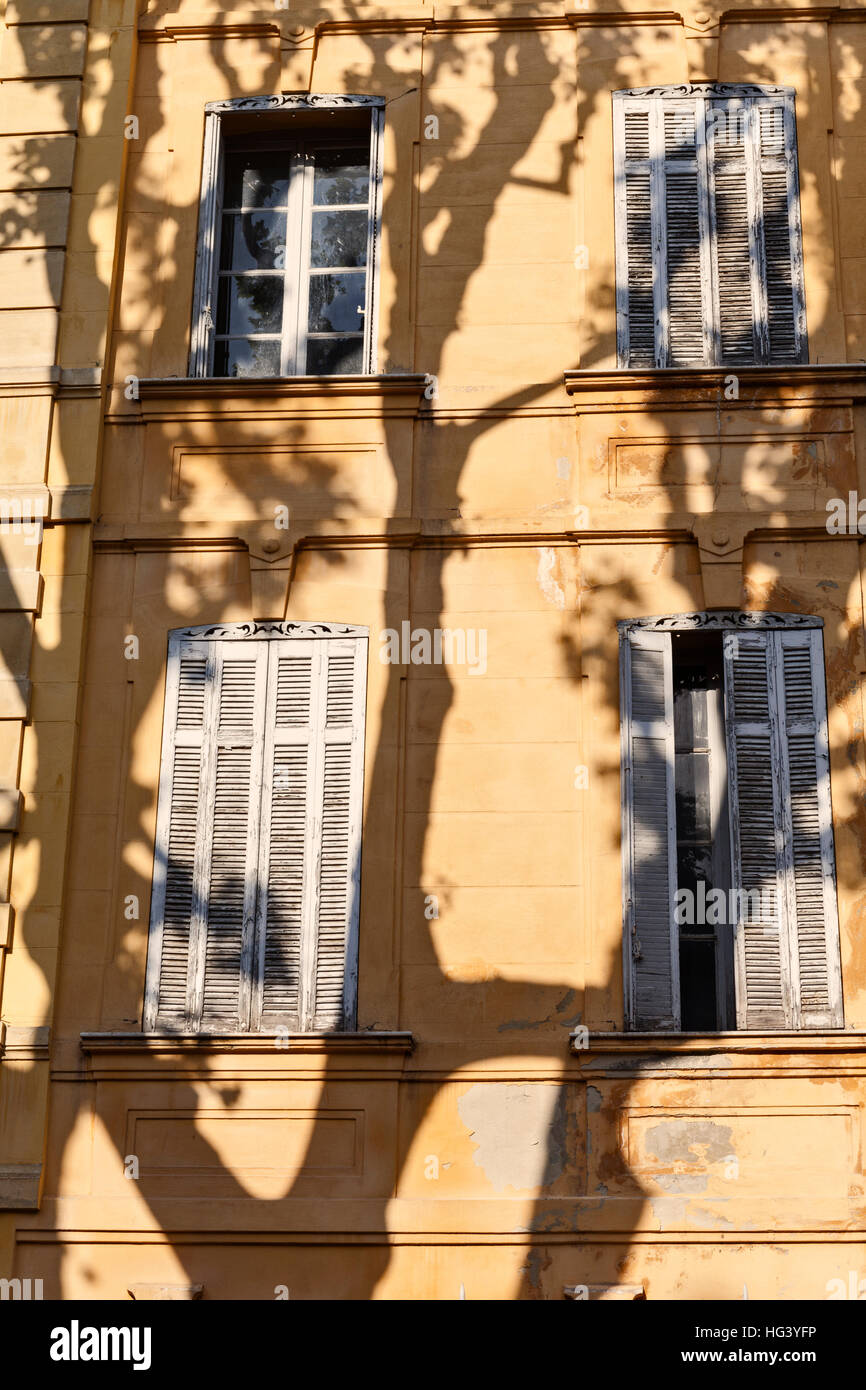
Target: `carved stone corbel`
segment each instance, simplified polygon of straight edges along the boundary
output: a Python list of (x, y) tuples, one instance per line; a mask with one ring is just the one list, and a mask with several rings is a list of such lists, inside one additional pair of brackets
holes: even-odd
[(713, 513), (708, 515), (696, 517), (692, 524), (692, 533), (697, 541), (701, 568), (705, 609), (725, 608), (740, 609), (743, 598), (743, 559), (745, 538), (751, 523), (736, 514)]
[(280, 46), (281, 58), (281, 92), (285, 94), (310, 91), (312, 83), (312, 76), (316, 42), (315, 29), (299, 25), (295, 25), (282, 30)]
[(700, 7), (694, 10), (683, 11), (689, 82), (706, 81), (715, 82), (718, 78), (720, 26), (718, 15)]
[(295, 541), (290, 531), (274, 531), (270, 527), (264, 536), (257, 528), (246, 536), (250, 564), (251, 616), (255, 621), (282, 620), (287, 610)]

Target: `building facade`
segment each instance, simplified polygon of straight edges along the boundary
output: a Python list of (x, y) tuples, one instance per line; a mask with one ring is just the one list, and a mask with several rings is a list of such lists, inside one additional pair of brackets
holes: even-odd
[(0, 414), (3, 424), (0, 734), (0, 1275), (62, 1298), (837, 1298), (866, 1292), (863, 714), (866, 403), (866, 26), (856, 5), (452, 5), (423, 3), (233, 8), (203, 0), (7, 0), (0, 37)]

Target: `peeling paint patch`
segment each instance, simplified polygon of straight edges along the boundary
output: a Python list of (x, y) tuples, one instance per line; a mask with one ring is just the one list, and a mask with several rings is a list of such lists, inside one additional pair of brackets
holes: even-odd
[(646, 1150), (664, 1162), (711, 1163), (725, 1158), (732, 1153), (732, 1133), (730, 1127), (718, 1124), (709, 1120), (682, 1120), (663, 1120), (647, 1131)]
[(673, 1171), (663, 1172), (652, 1169), (652, 1181), (669, 1194), (694, 1195), (706, 1191), (709, 1179), (708, 1167), (715, 1162), (729, 1160), (733, 1153), (731, 1128), (708, 1120), (665, 1120), (649, 1129), (646, 1139), (646, 1152), (659, 1160), (662, 1164), (671, 1165)]
[(552, 1265), (552, 1258), (548, 1252), (541, 1250), (531, 1250), (527, 1256), (526, 1263), (519, 1267), (519, 1272), (524, 1274), (529, 1297), (542, 1300), (545, 1296), (542, 1285), (542, 1273)]
[(597, 1113), (602, 1109), (603, 1099), (601, 1092), (593, 1085), (588, 1085), (586, 1091), (586, 1104), (588, 1113)]
[(472, 1159), (482, 1170), (496, 1192), (503, 1193), (508, 1186), (520, 1191), (547, 1187), (565, 1171), (567, 1155), (567, 1127), (564, 1089), (555, 1086), (538, 1084), (529, 1085), (492, 1083), (476, 1083), (458, 1101), (458, 1113), (471, 1134), (476, 1150)]
[(555, 574), (558, 564), (556, 551), (551, 547), (538, 547), (539, 559), (537, 573), (537, 581), (542, 592), (547, 600), (558, 608), (565, 609), (565, 593)]

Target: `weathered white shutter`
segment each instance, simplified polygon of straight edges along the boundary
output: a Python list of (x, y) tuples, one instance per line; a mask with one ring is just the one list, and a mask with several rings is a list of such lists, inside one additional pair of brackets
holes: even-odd
[(363, 775), (363, 740), (367, 642), (363, 637), (272, 643), (259, 876), (263, 888), (258, 911), (262, 987), (261, 1024), (266, 1027), (282, 1022), (301, 1028), (337, 1028), (351, 1024), (355, 1010)]
[(652, 197), (653, 167), (651, 159), (651, 102), (624, 100), (614, 103), (615, 204), (616, 214), (616, 282), (619, 355), (621, 364), (634, 367), (656, 366), (657, 270), (659, 228)]
[(181, 636), (170, 643), (144, 1027), (237, 1031), (285, 1024), (298, 1029), (347, 1027), (354, 1021), (356, 995), (367, 636), (321, 635), (321, 625), (262, 624), (260, 634), (241, 624), (233, 636)]
[(718, 318), (719, 360), (721, 364), (742, 364), (759, 360), (758, 332), (764, 317), (762, 308), (763, 280), (760, 262), (762, 250), (754, 209), (758, 188), (751, 145), (748, 107), (743, 102), (720, 100), (708, 103), (708, 142), (711, 195), (710, 204), (715, 254), (715, 287)]
[(793, 99), (755, 101), (753, 122), (754, 138), (761, 185), (761, 213), (769, 346), (769, 363), (808, 362), (796, 132)]
[(301, 952), (309, 848), (315, 832), (312, 814), (310, 790), (315, 739), (314, 677), (317, 663), (315, 641), (297, 641), (271, 644), (259, 876), (263, 888), (258, 907), (259, 972), (263, 982), (262, 1026), (281, 1023), (300, 1028)]
[(721, 359), (722, 364), (799, 362), (807, 360), (795, 127), (792, 103), (783, 95), (711, 101), (708, 108), (708, 141), (712, 185), (711, 208), (715, 235)]
[(696, 84), (662, 91), (615, 93), (614, 112), (617, 260), (618, 357), (621, 366), (735, 365), (808, 361), (806, 332), (793, 93)]
[(752, 1029), (842, 1027), (841, 984), (821, 631), (817, 628), (724, 634), (725, 696), (733, 876), (735, 889), (762, 895), (760, 912), (741, 910), (736, 929), (738, 1027)]
[(626, 976), (629, 981), (631, 1027), (637, 1029), (678, 1029), (680, 1010), (678, 934), (674, 914), (676, 871), (673, 693), (670, 632), (625, 629), (621, 666), (623, 720), (622, 724), (623, 810)]
[(190, 1030), (241, 1029), (249, 1025), (256, 888), (256, 861), (267, 659), (265, 646), (193, 639), (176, 643), (170, 648), (159, 799), (145, 1025)]

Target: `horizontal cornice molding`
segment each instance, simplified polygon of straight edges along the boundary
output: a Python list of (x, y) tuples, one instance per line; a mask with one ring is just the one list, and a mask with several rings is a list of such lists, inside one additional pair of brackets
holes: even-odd
[[(649, 516), (639, 528), (627, 517), (620, 526), (608, 524), (594, 528), (575, 529), (565, 519), (558, 530), (547, 520), (543, 526), (496, 518), (488, 520), (394, 518), (348, 519), (334, 532), (334, 518), (304, 519), (302, 528), (291, 534), (294, 548), (328, 549), (492, 546), (527, 547), (585, 544), (697, 544), (693, 528), (696, 517), (718, 517), (720, 513), (679, 513)], [(174, 520), (129, 524), (102, 522), (94, 526), (93, 549), (103, 552), (241, 551), (249, 548), (251, 535), (258, 537), (265, 532), (258, 523), (231, 536), (225, 533), (226, 521), (211, 523)], [(848, 534), (831, 535), (813, 519), (772, 524), (771, 514), (749, 513), (748, 539), (775, 542), (782, 540), (863, 544), (866, 537)]]
[(7, 367), (0, 369), (0, 397), (10, 397), (47, 395), (53, 398), (95, 398), (101, 394), (102, 368), (63, 368), (57, 365), (21, 368)]
[[(636, 369), (569, 369), (562, 375), (565, 389), (577, 409), (617, 409), (617, 402), (649, 400), (655, 405), (669, 401), (671, 405), (706, 402), (732, 409), (753, 407), (757, 399), (802, 401), (824, 399), (866, 400), (866, 363), (795, 364), (782, 367), (743, 366)], [(724, 394), (732, 379), (736, 379), (738, 394), (732, 398)]]
[(81, 1050), (88, 1055), (104, 1056), (110, 1054), (175, 1055), (200, 1055), (206, 1053), (230, 1054), (234, 1053), (278, 1055), (295, 1053), (324, 1054), (410, 1053), (414, 1047), (414, 1035), (409, 1031), (363, 1030), (352, 1032), (315, 1032), (209, 1033), (191, 1034), (156, 1032), (83, 1032), (80, 1036)]
[(322, 397), (329, 403), (344, 396), (375, 398), (395, 396), (422, 397), (430, 379), (425, 373), (393, 373), (318, 377), (313, 375), (278, 378), (209, 378), (205, 377), (141, 378), (137, 382), (138, 396), (141, 402), (172, 400), (240, 403), (249, 399), (281, 400), (302, 397)]
[(602, 1056), (618, 1056), (638, 1059), (662, 1056), (716, 1056), (722, 1054), (811, 1054), (815, 1056), (843, 1053), (860, 1056), (866, 1053), (866, 1030), (767, 1031), (732, 1031), (709, 1034), (682, 1032), (589, 1032), (587, 1047), (579, 1031), (572, 1035), (570, 1045), (572, 1053), (592, 1065)]
[[(139, 19), (138, 31), (141, 42), (169, 42), (212, 39), (296, 36), (300, 28), (319, 36), (329, 33), (405, 33), (534, 31), (555, 29), (659, 25), (690, 25), (692, 16), (680, 10), (575, 10), (564, 8), (559, 12), (539, 8), (536, 13), (491, 13), (454, 6), (438, 8), (433, 4), (432, 13), (419, 13), (418, 6), (391, 7), (386, 11), (362, 14), (348, 10), (340, 14), (315, 8), (305, 11), (286, 10), (277, 20), (270, 9), (250, 8), (223, 15), (206, 12), (168, 15), (146, 14)], [(856, 6), (797, 4), (774, 5), (762, 3), (753, 7), (721, 11), (715, 18), (715, 25), (819, 22), (846, 23), (863, 22), (862, 10)]]

